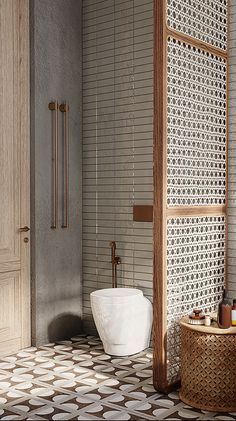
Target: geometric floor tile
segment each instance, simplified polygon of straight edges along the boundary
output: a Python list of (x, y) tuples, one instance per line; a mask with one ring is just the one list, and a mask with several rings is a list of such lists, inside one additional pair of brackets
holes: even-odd
[(179, 398), (178, 391), (173, 392), (166, 395), (156, 392), (152, 384), (152, 350), (150, 349), (129, 357), (119, 358), (105, 354), (100, 339), (92, 336), (79, 335), (74, 337), (69, 341), (48, 344), (39, 348), (33, 347), (23, 350), (12, 356), (5, 357), (0, 360), (0, 420), (143, 420), (236, 420), (236, 414), (220, 414), (198, 410), (185, 405)]

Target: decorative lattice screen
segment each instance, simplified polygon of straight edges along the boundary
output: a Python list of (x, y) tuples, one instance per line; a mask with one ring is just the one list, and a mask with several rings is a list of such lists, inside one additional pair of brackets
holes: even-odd
[(176, 30), (184, 34), (186, 34), (194, 38), (205, 42), (222, 50), (226, 50), (227, 46), (227, 0), (167, 0), (167, 24), (169, 28)]
[(226, 167), (226, 109), (225, 105), (226, 85), (226, 61), (222, 58), (196, 48), (173, 38), (168, 38), (167, 69), (167, 119), (168, 123), (167, 130), (167, 196), (167, 203), (171, 206), (216, 205), (225, 203)]
[(225, 260), (225, 216), (214, 217), (206, 216), (204, 217), (196, 217), (174, 218), (169, 219), (167, 223), (167, 361), (168, 365), (167, 369), (168, 383), (172, 383), (178, 380), (179, 374), (180, 341), (178, 320), (183, 316), (191, 312), (193, 308), (200, 308), (207, 312), (214, 311), (221, 296), (222, 286), (224, 282)]
[(154, 383), (157, 389), (165, 391), (180, 379), (180, 335), (178, 322), (182, 316), (190, 313), (193, 308), (200, 308), (207, 312), (215, 311), (225, 282), (226, 197), (227, 159), (227, 109), (226, 105), (227, 65), (226, 41), (227, 19), (227, 2), (223, 0), (214, 1), (210, 0), (169, 0), (161, 2), (155, 0), (156, 35), (155, 64), (155, 103), (156, 119), (155, 123), (154, 158), (155, 199), (154, 212), (155, 263), (154, 272), (154, 312), (155, 316), (154, 353)]

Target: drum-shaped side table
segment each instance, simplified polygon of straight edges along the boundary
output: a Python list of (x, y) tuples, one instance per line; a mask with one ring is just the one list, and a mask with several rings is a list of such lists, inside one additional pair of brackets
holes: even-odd
[(181, 328), (181, 386), (180, 397), (183, 402), (191, 406), (209, 411), (228, 412), (236, 412), (236, 328), (224, 329), (220, 329), (215, 322), (209, 327), (191, 325), (187, 323), (187, 318), (183, 318), (180, 322)]

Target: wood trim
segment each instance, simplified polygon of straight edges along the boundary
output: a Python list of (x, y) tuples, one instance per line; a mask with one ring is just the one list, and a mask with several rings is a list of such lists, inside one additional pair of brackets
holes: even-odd
[(167, 384), (167, 378), (166, 331), (167, 328), (166, 323), (166, 258), (166, 46), (165, 19), (166, 1), (154, 0), (154, 175), (154, 260), (153, 297), (153, 334), (154, 348), (153, 371), (153, 383), (155, 388), (160, 391), (165, 392)]
[[(21, 194), (21, 226), (27, 225), (30, 226), (30, 145), (30, 54), (29, 23), (29, 0), (18, 0), (18, 60), (19, 66), (18, 70), (19, 74), (19, 101), (18, 105), (21, 118), (19, 130), (19, 136), (21, 143)], [(25, 243), (22, 237), (21, 246), (21, 268), (22, 290), (22, 334), (21, 347), (26, 347), (31, 345), (31, 306), (30, 283), (30, 243)], [(30, 238), (29, 234), (26, 236)]]
[(163, 389), (163, 393), (168, 394), (174, 391), (176, 391), (176, 389), (179, 389), (181, 385), (181, 381), (179, 379), (178, 381), (168, 384), (167, 383)]
[(167, 26), (166, 29), (166, 36), (169, 37), (173, 37), (173, 38), (181, 41), (187, 44), (189, 44), (199, 49), (206, 51), (219, 57), (221, 57), (227, 60), (227, 50), (226, 52), (203, 41), (194, 38), (190, 36), (175, 30), (171, 29)]
[(133, 221), (136, 222), (153, 222), (153, 205), (134, 205), (133, 208)]
[(194, 206), (192, 207), (178, 207), (168, 208), (167, 211), (167, 218), (175, 217), (179, 217), (198, 216), (198, 217), (205, 216), (217, 216), (226, 215), (226, 206)]

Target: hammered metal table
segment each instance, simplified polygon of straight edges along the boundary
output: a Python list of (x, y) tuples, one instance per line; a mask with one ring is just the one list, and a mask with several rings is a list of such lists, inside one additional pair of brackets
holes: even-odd
[(180, 397), (183, 402), (191, 406), (205, 410), (223, 412), (236, 412), (236, 328), (232, 327), (228, 329), (220, 329), (215, 321), (210, 327), (189, 325), (186, 317), (180, 321), (181, 331), (181, 386)]

